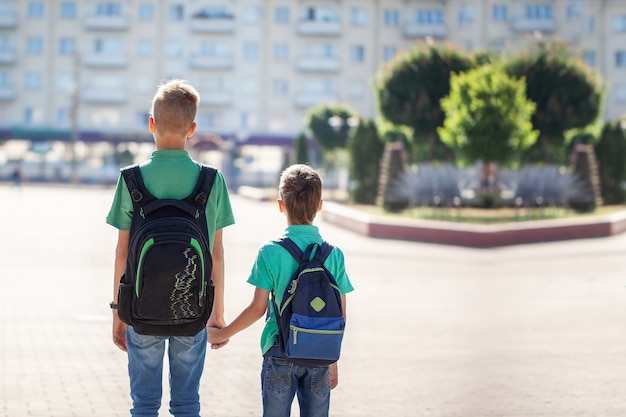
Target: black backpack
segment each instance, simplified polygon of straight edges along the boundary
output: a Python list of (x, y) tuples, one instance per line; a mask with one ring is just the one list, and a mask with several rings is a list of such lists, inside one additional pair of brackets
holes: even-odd
[(120, 282), (118, 297), (118, 312), (120, 319), (134, 328), (138, 334), (169, 336), (193, 336), (205, 327), (212, 310), (214, 293), (213, 283), (211, 279), (212, 262), (205, 209), (217, 171), (207, 166), (202, 166), (194, 191), (184, 199), (156, 199), (146, 188), (137, 164), (125, 168), (121, 171), (131, 196), (134, 210), (130, 230), (127, 265)]
[(274, 241), (281, 245), (295, 258), (299, 265), (285, 291), (278, 306), (273, 295), (272, 302), (280, 333), (279, 340), (284, 355), (289, 361), (302, 366), (325, 366), (336, 362), (339, 358), (345, 326), (340, 292), (334, 276), (324, 267), (324, 262), (334, 247), (325, 241), (321, 246), (314, 242), (303, 251), (289, 238), (283, 237)]

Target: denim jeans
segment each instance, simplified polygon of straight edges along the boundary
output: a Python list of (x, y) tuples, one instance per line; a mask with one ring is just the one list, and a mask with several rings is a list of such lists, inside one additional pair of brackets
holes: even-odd
[(207, 346), (207, 330), (203, 329), (196, 336), (186, 337), (149, 336), (138, 334), (133, 330), (132, 326), (127, 326), (127, 334), (128, 366), (130, 381), (130, 390), (133, 406), (130, 413), (134, 417), (156, 417), (161, 404), (162, 396), (163, 363), (167, 341), (168, 346), (170, 398), (170, 413), (176, 417), (199, 417), (200, 408), (199, 391), (200, 380), (204, 366)]
[(296, 365), (287, 361), (283, 356), (279, 345), (275, 344), (264, 356), (263, 367), (261, 374), (263, 407), (263, 417), (290, 417), (291, 407), (295, 395), (297, 393), (301, 417), (328, 417), (329, 413), (330, 399), (329, 366), (315, 367), (307, 367)]

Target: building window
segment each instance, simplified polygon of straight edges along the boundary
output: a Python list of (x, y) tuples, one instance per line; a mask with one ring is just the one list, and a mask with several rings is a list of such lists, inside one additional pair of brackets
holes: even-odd
[(229, 51), (228, 50), (228, 46), (224, 43), (220, 42), (206, 41), (200, 45), (200, 55), (205, 56), (228, 56)]
[(614, 87), (614, 97), (616, 102), (622, 103), (626, 102), (626, 86), (625, 84), (621, 84)]
[(462, 26), (466, 26), (470, 24), (475, 20), (476, 16), (475, 9), (473, 5), (466, 4), (461, 7), (459, 14), (459, 24)]
[(365, 50), (364, 46), (360, 45), (353, 45), (351, 46), (350, 47), (350, 60), (353, 62), (364, 62), (365, 58)]
[(31, 1), (28, 5), (27, 14), (29, 18), (43, 18), (44, 16), (45, 9), (45, 5), (43, 1)]
[(444, 23), (443, 12), (442, 10), (419, 10), (417, 13), (417, 22), (420, 24), (430, 24), (441, 25)]
[(75, 19), (76, 17), (77, 10), (76, 9), (76, 3), (74, 2), (63, 2), (60, 4), (59, 15), (61, 19)]
[(135, 121), (135, 126), (140, 129), (145, 129), (147, 130), (149, 126), (149, 122), (148, 122), (150, 115), (150, 113), (144, 110), (140, 110), (136, 112)]
[(290, 17), (289, 8), (284, 6), (280, 6), (282, 7), (276, 7), (275, 9), (274, 22), (277, 23), (281, 24), (285, 24), (289, 23)]
[(288, 81), (284, 79), (277, 78), (272, 80), (272, 91), (273, 95), (278, 96), (284, 96), (288, 94)]
[(353, 26), (366, 26), (367, 24), (367, 13), (365, 9), (361, 8), (352, 8), (351, 11), (351, 22)]
[(26, 125), (30, 125), (34, 123), (35, 115), (34, 116), (35, 111), (32, 107), (28, 107), (24, 109), (23, 116), (23, 123)]
[(552, 19), (552, 6), (548, 4), (542, 5), (538, 5), (534, 4), (532, 5), (526, 5), (525, 12), (525, 16), (527, 19), (546, 20)]
[(259, 45), (256, 43), (250, 42), (246, 42), (243, 46), (243, 58), (248, 61), (254, 61), (258, 60), (259, 56)]
[(154, 8), (153, 4), (145, 3), (143, 3), (138, 5), (138, 20), (143, 21), (149, 21), (153, 20), (154, 16)]
[(250, 6), (245, 8), (243, 12), (242, 17), (243, 22), (250, 23), (258, 23), (261, 19), (261, 8), (257, 6)]
[(70, 92), (74, 88), (75, 82), (75, 77), (73, 73), (67, 72), (62, 72), (57, 77), (57, 90), (61, 92)]
[(626, 15), (619, 15), (621, 16), (617, 16), (613, 17), (612, 24), (612, 28), (614, 32), (625, 32), (626, 30)]
[(594, 33), (595, 31), (595, 18), (593, 17), (589, 17), (586, 22), (586, 28), (588, 33)]
[(584, 51), (582, 55), (582, 60), (590, 67), (596, 67), (597, 63), (596, 62), (596, 55), (595, 51)]
[(492, 8), (492, 18), (494, 21), (498, 21), (503, 22), (507, 20), (507, 6), (503, 4), (494, 4)]
[(384, 46), (383, 49), (382, 58), (384, 62), (389, 62), (396, 55), (397, 51), (397, 47), (395, 46)]
[(275, 43), (273, 47), (273, 51), (274, 59), (277, 61), (284, 61), (288, 59), (289, 51), (289, 47), (287, 43)]
[(579, 0), (570, 0), (566, 10), (567, 19), (570, 20), (576, 19), (582, 15), (582, 5)]
[(198, 115), (198, 125), (202, 127), (203, 129), (210, 128), (208, 129), (213, 129), (217, 127), (217, 117), (215, 113), (205, 112), (199, 112)]
[(28, 37), (27, 39), (26, 52), (29, 54), (41, 54), (43, 51), (43, 38), (41, 37)]
[(122, 52), (122, 44), (120, 40), (111, 38), (99, 38), (94, 41), (94, 47), (93, 51), (98, 54), (118, 54)]
[(99, 2), (96, 6), (96, 15), (101, 16), (122, 16), (122, 6), (120, 3), (112, 2)]
[(244, 130), (249, 129), (250, 125), (249, 121), (249, 117), (248, 113), (244, 113), (246, 112), (240, 114), (240, 128)]
[(620, 50), (622, 51), (617, 51), (615, 54), (615, 67), (620, 68), (626, 68), (626, 50)]
[(59, 108), (58, 110), (57, 108), (56, 118), (56, 122), (57, 126), (62, 127), (69, 127), (70, 123), (69, 112), (67, 108)]
[(348, 95), (352, 98), (361, 98), (365, 97), (366, 89), (366, 84), (362, 80), (358, 79), (354, 79), (349, 81), (348, 88)]
[(184, 18), (184, 6), (180, 4), (176, 4), (178, 5), (170, 5), (168, 11), (168, 16), (170, 21), (182, 21)]
[(334, 56), (332, 44), (322, 43), (317, 43), (313, 44), (306, 45), (305, 56), (311, 57), (326, 58), (331, 58)]
[(138, 56), (143, 57), (148, 57), (153, 55), (154, 51), (154, 44), (153, 40), (149, 39), (141, 39), (138, 41), (137, 48), (137, 52)]
[(166, 43), (166, 53), (167, 57), (171, 58), (175, 58), (182, 57), (184, 54), (184, 46), (182, 41), (178, 40), (168, 40)]
[(338, 19), (333, 9), (329, 8), (319, 7), (309, 7), (307, 10), (306, 20), (311, 21), (326, 22), (330, 22), (337, 21)]
[(30, 90), (38, 90), (42, 88), (43, 82), (43, 76), (41, 73), (37, 72), (27, 72), (25, 76), (25, 89)]
[(59, 53), (62, 54), (73, 54), (76, 50), (76, 42), (75, 38), (71, 37), (63, 37), (59, 39)]
[(394, 9), (385, 9), (384, 12), (383, 16), (384, 20), (384, 25), (388, 27), (398, 27), (399, 25), (399, 14), (398, 10)]

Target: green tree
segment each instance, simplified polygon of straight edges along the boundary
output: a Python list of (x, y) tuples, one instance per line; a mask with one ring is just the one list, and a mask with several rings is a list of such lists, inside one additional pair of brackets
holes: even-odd
[(626, 195), (623, 184), (626, 180), (626, 136), (620, 122), (614, 122), (605, 124), (598, 142), (594, 147), (597, 162), (602, 198), (605, 204), (620, 204), (626, 202)]
[(425, 138), (427, 143), (427, 160), (431, 161), (448, 159), (449, 152), (437, 137), (437, 128), (442, 126), (444, 121), (444, 113), (439, 101), (449, 94), (451, 74), (466, 71), (474, 66), (472, 58), (451, 46), (415, 45), (406, 52), (397, 56), (377, 72), (375, 82), (375, 91), (380, 112), (385, 118), (395, 124), (411, 127), (414, 133), (413, 141), (418, 142)]
[(325, 151), (331, 151), (340, 148), (345, 148), (346, 144), (351, 128), (355, 125), (358, 120), (358, 116), (356, 112), (347, 106), (340, 104), (324, 104), (313, 107), (308, 111), (306, 125), (309, 129), (313, 138), (321, 147)]
[(565, 138), (564, 134), (567, 130), (583, 127), (594, 122), (601, 112), (604, 90), (600, 77), (589, 69), (581, 60), (575, 58), (566, 45), (561, 42), (538, 41), (530, 45), (524, 52), (506, 60), (506, 71), (511, 75), (526, 80), (526, 93), (528, 98), (536, 104), (536, 110), (532, 117), (533, 127), (541, 133), (538, 141), (529, 154), (530, 162), (536, 162), (538, 157), (547, 164), (555, 151), (564, 153)]
[(493, 162), (505, 165), (516, 165), (521, 157), (522, 152), (537, 140), (537, 132), (532, 130), (531, 118), (535, 105), (526, 99), (524, 81), (509, 77), (498, 65), (485, 65), (476, 69), (452, 76), (450, 95), (442, 100), (442, 106), (447, 116), (443, 127), (438, 130), (441, 140), (455, 151), (462, 164), (470, 164), (480, 161), (487, 163)]
[(296, 138), (294, 144), (294, 163), (298, 164), (302, 164), (311, 163), (309, 155), (308, 143), (309, 141), (307, 137), (304, 133), (300, 133)]
[(347, 145), (350, 156), (350, 178), (355, 181), (355, 185), (351, 192), (351, 198), (353, 202), (364, 204), (375, 204), (377, 197), (380, 167), (380, 163), (384, 147), (384, 143), (379, 136), (376, 124), (373, 120), (365, 120), (361, 119), (358, 126), (349, 137)]

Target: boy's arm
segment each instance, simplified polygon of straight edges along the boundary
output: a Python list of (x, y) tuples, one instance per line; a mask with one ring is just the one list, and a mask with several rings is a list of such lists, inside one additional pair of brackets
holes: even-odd
[[(129, 230), (119, 230), (118, 235), (118, 239), (115, 252), (113, 296), (112, 300), (117, 304), (118, 302), (118, 292), (121, 278), (125, 271), (128, 252)], [(120, 320), (117, 309), (112, 309), (113, 319), (113, 341), (115, 345), (123, 351), (127, 352), (126, 345), (126, 324)]]
[(250, 305), (243, 310), (229, 325), (220, 329), (212, 328), (209, 329), (209, 341), (212, 345), (212, 349), (217, 349), (223, 346), (226, 341), (235, 334), (248, 327), (265, 315), (268, 305), (269, 295), (269, 291), (257, 287)]
[[(338, 365), (336, 361), (335, 363), (331, 364), (329, 370), (329, 376), (330, 388), (333, 389), (338, 385)], [(343, 315), (344, 319), (346, 319), (346, 313), (347, 309), (346, 304), (346, 294), (341, 295)]]
[(225, 271), (224, 262), (224, 252), (222, 235), (223, 229), (219, 229), (215, 231), (212, 255), (212, 271), (211, 276), (214, 286), (214, 302), (212, 312), (206, 327), (214, 327), (221, 328), (225, 326), (224, 315), (224, 275)]

